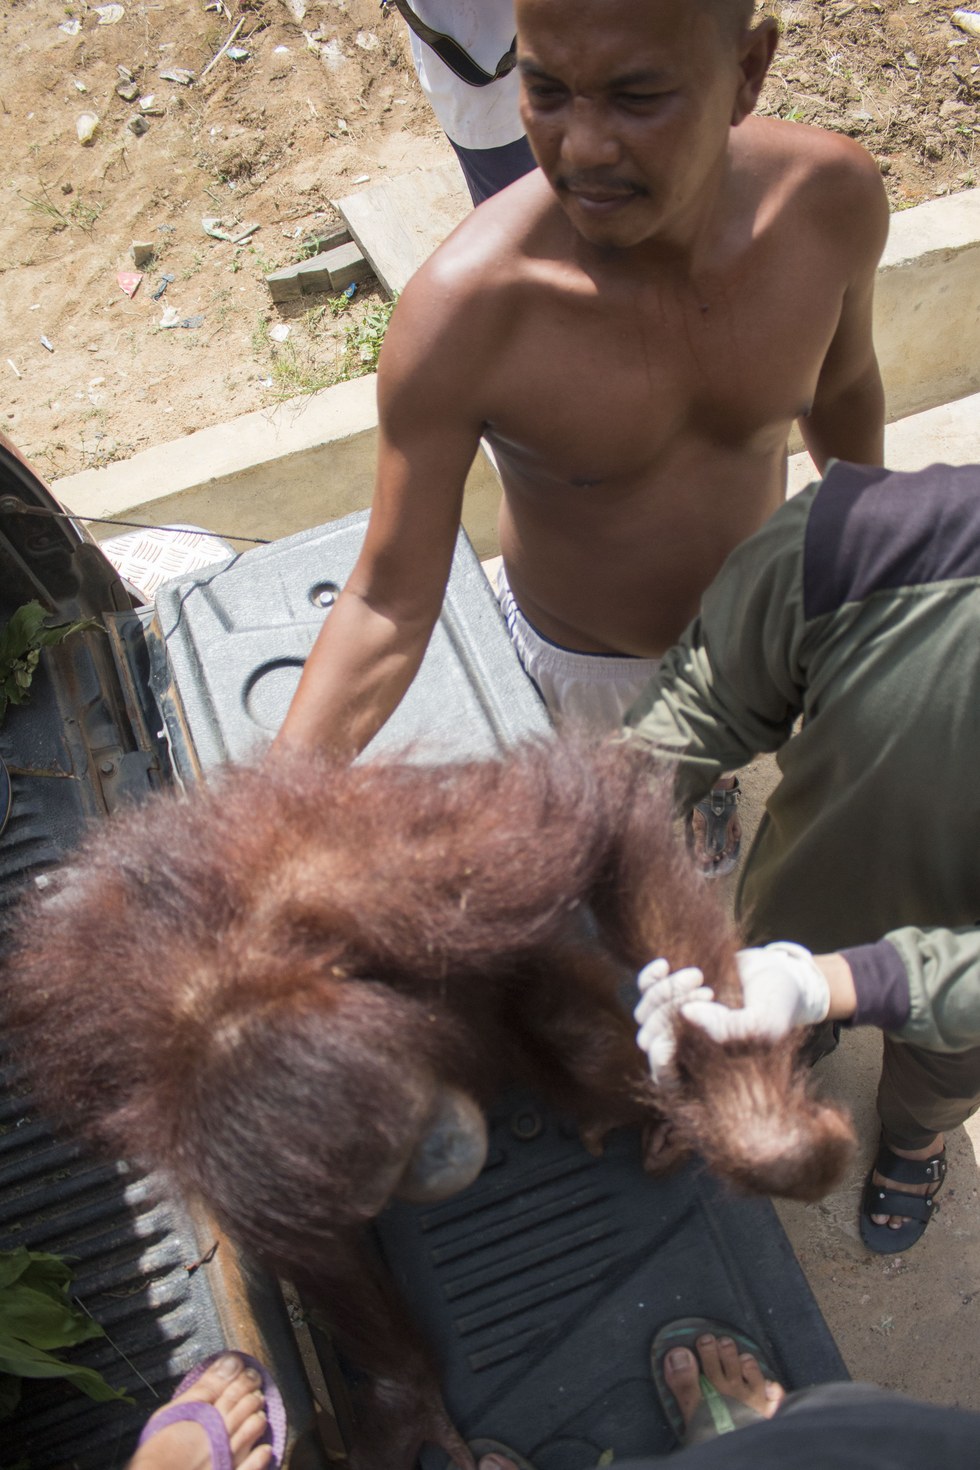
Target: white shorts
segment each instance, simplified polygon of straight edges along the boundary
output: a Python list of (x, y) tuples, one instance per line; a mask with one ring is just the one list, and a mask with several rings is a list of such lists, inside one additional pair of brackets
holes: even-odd
[(603, 734), (621, 729), (624, 716), (659, 669), (661, 659), (572, 651), (553, 643), (533, 628), (515, 602), (502, 564), (497, 575), (497, 596), (512, 641), (525, 670), (538, 689), (553, 719), (558, 723), (593, 734)]

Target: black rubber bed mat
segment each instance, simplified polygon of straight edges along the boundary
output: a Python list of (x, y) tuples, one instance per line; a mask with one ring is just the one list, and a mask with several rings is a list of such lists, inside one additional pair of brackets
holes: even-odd
[[(601, 1160), (583, 1150), (574, 1124), (543, 1111), (531, 1097), (514, 1097), (494, 1115), (489, 1163), (472, 1188), (435, 1208), (391, 1208), (377, 1225), (382, 1252), (443, 1365), (445, 1398), (451, 1414), (466, 1438), (492, 1437), (524, 1453), (538, 1470), (582, 1470), (631, 1456), (668, 1453), (677, 1446), (652, 1390), (648, 1355), (655, 1331), (672, 1318), (700, 1314), (739, 1325), (760, 1343), (788, 1388), (848, 1378), (847, 1371), (770, 1203), (731, 1196), (696, 1160), (674, 1175), (654, 1179), (641, 1170), (638, 1133), (623, 1129), (610, 1136)], [(444, 1470), (446, 1456), (435, 1450), (423, 1452), (423, 1470)]]
[[(201, 1357), (222, 1347), (223, 1339), (206, 1269), (188, 1271), (204, 1250), (186, 1210), (121, 1164), (94, 1162), (73, 1143), (58, 1141), (13, 1086), (5, 1054), (0, 1056), (0, 1250), (21, 1247), (64, 1255), (74, 1268), (73, 1295), (104, 1328), (107, 1337), (72, 1350), (72, 1360), (98, 1369), (114, 1387), (133, 1395), (135, 1404), (97, 1403), (56, 1381), (25, 1382), (22, 1402), (13, 1422), (1, 1426), (4, 1467), (26, 1455), (32, 1470), (110, 1470), (126, 1462), (145, 1417), (167, 1397), (175, 1379)], [(98, 790), (81, 755), (85, 706), (94, 720), (100, 696), (97, 685), (88, 686), (91, 667), (83, 652), (65, 646), (57, 666), (62, 679), (36, 678), (30, 704), (10, 712), (0, 735), (0, 751), (10, 772), (12, 798), (9, 822), (0, 839), (0, 904), (9, 925), (9, 902), (22, 886), (40, 877), (70, 851), (99, 808)]]

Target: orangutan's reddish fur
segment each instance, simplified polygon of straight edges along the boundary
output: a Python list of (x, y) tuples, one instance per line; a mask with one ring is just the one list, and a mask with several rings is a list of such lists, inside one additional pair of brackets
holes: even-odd
[(720, 998), (738, 1003), (733, 936), (717, 901), (673, 841), (667, 797), (653, 785), (645, 761), (622, 744), (591, 752), (566, 742), (527, 745), (504, 759), (434, 767), (389, 760), (348, 767), (284, 758), (224, 773), (188, 797), (168, 794), (111, 823), (88, 843), (53, 896), (31, 900), (18, 917), (19, 948), (9, 965), (9, 1020), (41, 1104), (53, 1117), (119, 1153), (167, 1170), (188, 1196), (201, 1198), (232, 1237), (280, 1271), (323, 1295), (347, 1353), (372, 1376), (377, 1439), (355, 1461), (369, 1470), (401, 1470), (427, 1436), (454, 1450), (430, 1362), (392, 1292), (358, 1246), (358, 1228), (386, 1203), (378, 1180), (413, 1148), (405, 1124), (422, 1070), (489, 1103), (504, 1084), (522, 1081), (580, 1119), (593, 1136), (618, 1124), (670, 1117), (681, 1145), (698, 1150), (718, 1173), (746, 1189), (815, 1199), (840, 1177), (852, 1140), (842, 1115), (809, 1097), (791, 1044), (746, 1043), (725, 1051), (685, 1022), (678, 1027), (677, 1081), (658, 1095), (616, 994), (624, 973), (663, 953), (675, 967), (697, 962)]

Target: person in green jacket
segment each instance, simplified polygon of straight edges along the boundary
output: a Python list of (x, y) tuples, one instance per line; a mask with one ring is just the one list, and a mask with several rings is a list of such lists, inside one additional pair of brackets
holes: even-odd
[[(934, 466), (911, 474), (834, 462), (822, 479), (780, 508), (759, 532), (733, 552), (702, 600), (701, 610), (627, 717), (627, 738), (643, 743), (659, 761), (673, 762), (679, 804), (686, 810), (710, 788), (718, 772), (736, 769), (761, 751), (776, 752), (781, 774), (739, 879), (735, 910), (747, 945), (745, 1010), (733, 1012), (702, 999), (687, 1010), (721, 1040), (780, 1021), (784, 1027), (827, 1020), (877, 1024), (886, 1032), (878, 1101), (883, 1143), (864, 1192), (861, 1227), (865, 1243), (877, 1251), (903, 1250), (924, 1232), (945, 1170), (944, 1134), (980, 1107), (980, 877), (977, 870), (974, 776), (980, 724), (980, 467)], [(639, 1017), (663, 1040), (665, 1015), (701, 982), (670, 976), (663, 964), (648, 973)]]

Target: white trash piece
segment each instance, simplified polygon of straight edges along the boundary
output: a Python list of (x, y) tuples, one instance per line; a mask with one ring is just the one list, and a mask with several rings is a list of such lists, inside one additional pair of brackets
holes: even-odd
[(76, 120), (76, 131), (79, 143), (85, 146), (91, 145), (99, 128), (99, 119), (97, 115), (89, 112), (84, 112)]

